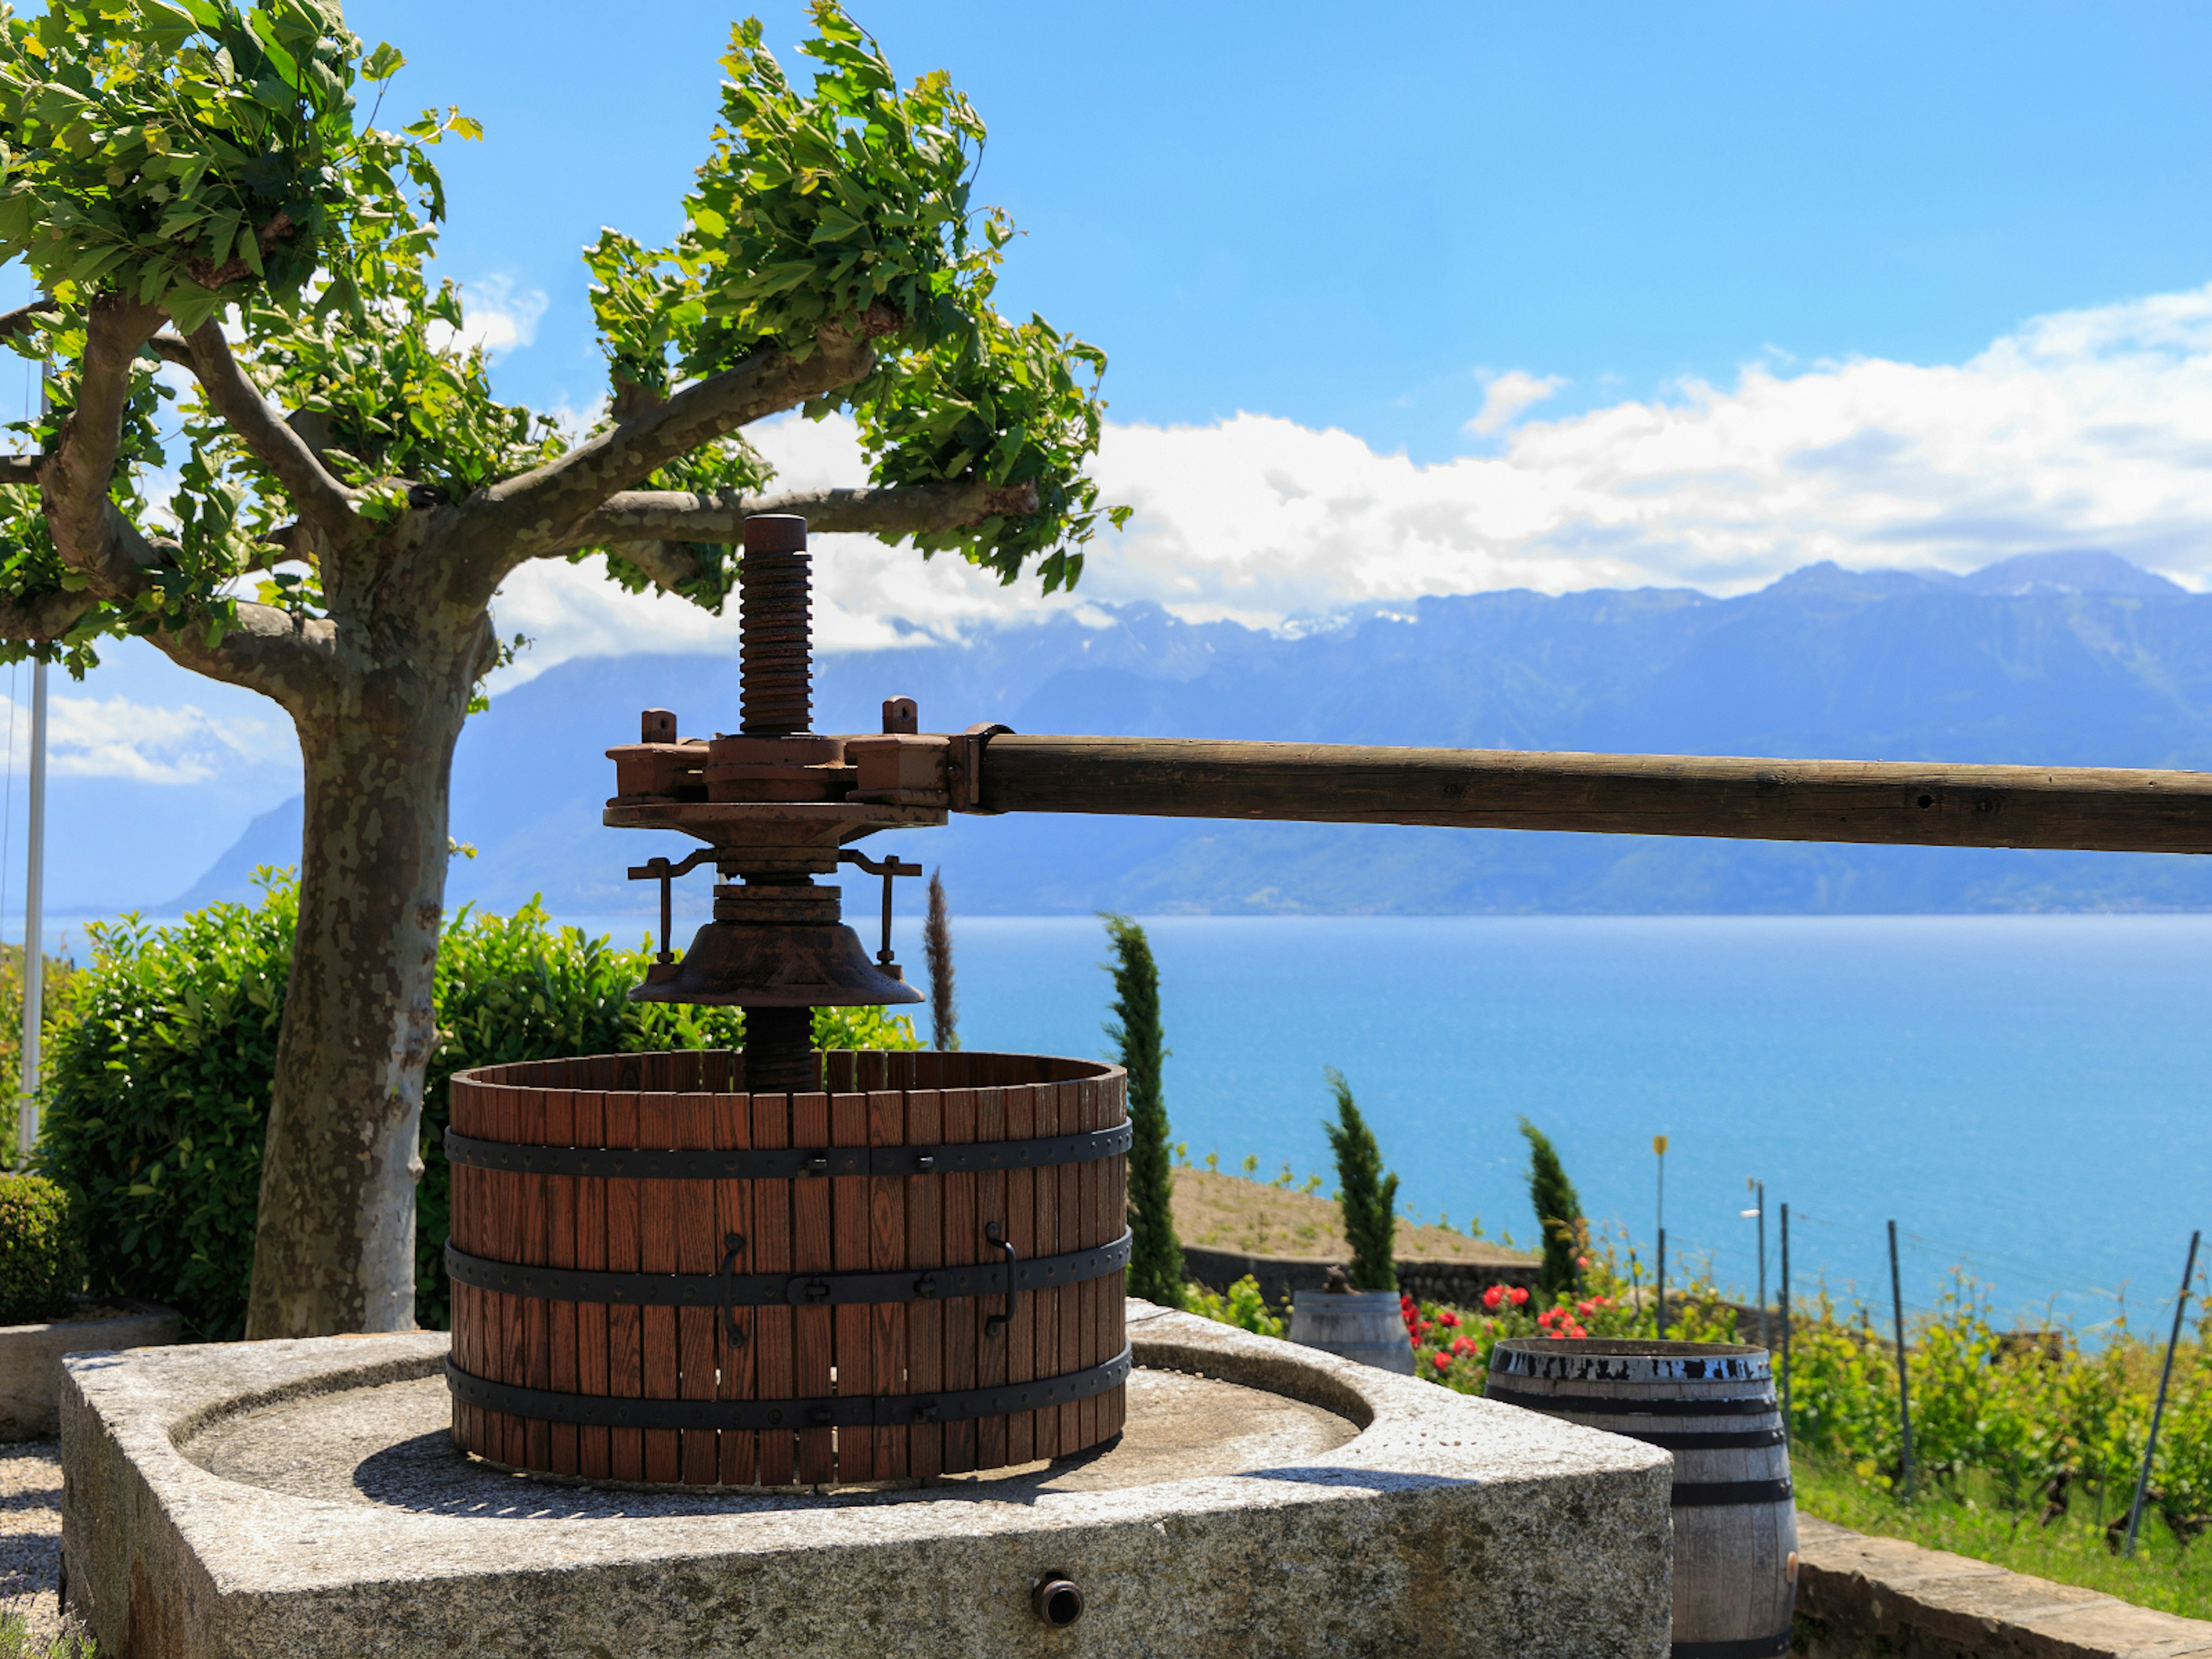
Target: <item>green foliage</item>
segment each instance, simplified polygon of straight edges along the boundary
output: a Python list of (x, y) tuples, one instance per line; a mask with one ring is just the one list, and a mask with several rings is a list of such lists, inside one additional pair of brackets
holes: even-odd
[(1182, 1288), (1181, 1304), (1184, 1310), (1255, 1334), (1280, 1339), (1286, 1334), (1287, 1319), (1268, 1308), (1255, 1277), (1248, 1274), (1232, 1284), (1224, 1296), (1193, 1281)]
[(40, 1322), (66, 1312), (72, 1295), (85, 1283), (86, 1265), (81, 1235), (67, 1194), (54, 1182), (37, 1176), (0, 1176), (0, 1326)]
[[(221, 1340), (241, 1333), (250, 1277), (261, 1154), (297, 904), (292, 877), (264, 871), (260, 905), (217, 904), (163, 928), (130, 917), (90, 927), (94, 963), (72, 979), (50, 1038), (52, 1057), (40, 1162), (77, 1200), (88, 1223), (94, 1291), (137, 1295), (176, 1305), (201, 1335)], [(434, 988), (440, 1039), (425, 1084), (422, 1181), (417, 1191), (417, 1320), (429, 1328), (446, 1323), (446, 1287), (441, 1257), (448, 1220), (447, 1167), (441, 1152), (450, 1075), (467, 1066), (568, 1054), (734, 1046), (743, 1040), (738, 1011), (630, 1003), (625, 993), (643, 978), (648, 949), (621, 950), (571, 927), (556, 928), (535, 902), (503, 919), (462, 909), (446, 927)], [(816, 1039), (829, 1047), (916, 1048), (909, 1023), (872, 1008), (817, 1012)]]
[(1529, 1145), (1531, 1159), (1528, 1177), (1530, 1196), (1544, 1249), (1539, 1273), (1539, 1289), (1548, 1297), (1574, 1289), (1579, 1279), (1577, 1260), (1586, 1249), (1587, 1225), (1582, 1215), (1579, 1198), (1547, 1136), (1524, 1116), (1519, 1119), (1520, 1131)]
[(38, 17), (9, 17), (0, 30), (0, 259), (25, 258), (41, 285), (112, 293), (162, 307), (185, 332), (255, 289), (283, 306), (298, 305), (326, 256), (350, 242), (402, 240), (443, 210), (442, 188), (424, 150), (447, 130), (474, 135), (473, 124), (428, 112), (398, 136), (354, 125), (354, 84), (386, 81), (404, 60), (387, 45), (367, 58), (334, 0), (133, 0), (129, 5), (52, 0)]
[(1127, 917), (1109, 913), (1103, 916), (1115, 958), (1109, 967), (1115, 986), (1115, 1021), (1105, 1026), (1127, 1076), (1127, 1106), (1133, 1132), (1127, 1167), (1127, 1215), (1133, 1239), (1127, 1280), (1130, 1294), (1170, 1307), (1182, 1305), (1182, 1259), (1172, 1215), (1172, 1174), (1169, 1121), (1164, 1101), (1162, 1074), (1166, 1051), (1163, 1045), (1157, 966), (1142, 927)]
[(1331, 1066), (1324, 1071), (1337, 1104), (1338, 1121), (1322, 1123), (1336, 1164), (1344, 1230), (1353, 1255), (1346, 1273), (1355, 1288), (1367, 1291), (1395, 1290), (1394, 1243), (1398, 1177), (1384, 1174), (1378, 1143), (1358, 1111), (1352, 1091), (1343, 1076)]
[(0, 1659), (97, 1659), (94, 1639), (77, 1630), (66, 1630), (50, 1638), (33, 1633), (27, 1615), (20, 1603), (0, 1612)]
[(74, 977), (50, 1030), (39, 1164), (71, 1194), (86, 1221), (92, 1291), (138, 1296), (176, 1306), (201, 1336), (235, 1336), (243, 1328), (270, 1078), (296, 916), (295, 892), (289, 878), (270, 879), (260, 905), (215, 904), (165, 928), (130, 915), (88, 927), (93, 962)]
[[(764, 46), (757, 19), (734, 28), (716, 143), (685, 202), (686, 224), (670, 246), (656, 250), (610, 230), (587, 252), (593, 307), (615, 386), (658, 400), (682, 380), (726, 369), (763, 344), (806, 355), (825, 323), (851, 325), (873, 308), (891, 332), (878, 342), (878, 368), (866, 380), (809, 406), (816, 418), (846, 406), (857, 418), (875, 483), (891, 485), (969, 480), (1036, 494), (1035, 507), (912, 538), (925, 554), (950, 550), (1012, 582), (1032, 559), (1047, 591), (1074, 585), (1100, 518), (1124, 523), (1128, 508), (1102, 509), (1084, 465), (1097, 448), (1104, 407), (1097, 391), (1105, 355), (1036, 318), (1016, 325), (991, 304), (1012, 222), (994, 210), (973, 226), (969, 188), (986, 128), (942, 70), (923, 75), (902, 91), (875, 41), (832, 0), (815, 0), (816, 36), (800, 49), (823, 67), (802, 93)], [(655, 488), (756, 489), (768, 472), (750, 451), (728, 448), (696, 479), (663, 478)], [(718, 608), (730, 585), (724, 549), (692, 548), (707, 570), (691, 597)], [(614, 573), (628, 583), (645, 580), (634, 568)]]

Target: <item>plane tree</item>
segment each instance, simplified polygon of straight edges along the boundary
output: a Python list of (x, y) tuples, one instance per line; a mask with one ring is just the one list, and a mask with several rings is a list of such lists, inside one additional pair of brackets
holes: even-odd
[[(788, 78), (750, 21), (733, 30), (718, 116), (672, 244), (656, 248), (609, 229), (586, 252), (609, 395), (586, 431), (496, 398), (458, 288), (432, 269), (445, 203), (433, 151), (477, 130), (455, 110), (377, 125), (401, 53), (351, 33), (335, 0), (50, 0), (42, 15), (0, 25), (0, 258), (26, 262), (42, 297), (0, 319), (0, 337), (43, 368), (49, 401), (0, 469), (0, 655), (91, 665), (100, 641), (135, 635), (189, 670), (268, 696), (292, 716), (305, 763), (300, 914), (264, 1148), (248, 1335), (410, 1328), (421, 1088), (434, 1038), (431, 992), (448, 856), (448, 777), (457, 734), (503, 652), (493, 612), (501, 583), (532, 559), (600, 560), (610, 580), (720, 609), (733, 591), (741, 520), (753, 512), (803, 513), (817, 531), (859, 531), (1054, 588), (1073, 583), (1102, 509), (1083, 468), (1100, 434), (1102, 354), (1042, 321), (1001, 316), (992, 295), (1010, 224), (970, 200), (984, 125), (941, 72), (900, 83), (876, 45), (832, 0), (815, 5), (810, 85)], [(780, 493), (744, 428), (788, 410), (853, 419), (871, 465), (867, 488)]]

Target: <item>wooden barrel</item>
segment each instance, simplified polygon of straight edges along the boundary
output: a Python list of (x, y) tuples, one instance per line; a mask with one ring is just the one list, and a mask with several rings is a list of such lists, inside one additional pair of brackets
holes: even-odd
[(744, 1093), (740, 1054), (696, 1051), (580, 1058), (476, 1068), (451, 1079), (452, 1434), (464, 1449), (514, 1469), (631, 1482), (778, 1486), (892, 1480), (986, 1469), (1074, 1453), (1119, 1432), (1125, 1406), (1126, 1075), (1119, 1067), (1066, 1059), (975, 1053), (835, 1051), (822, 1055), (818, 1092)]
[(1512, 1340), (1492, 1348), (1486, 1396), (1662, 1447), (1674, 1455), (1674, 1659), (1760, 1659), (1789, 1652), (1792, 1630), (1796, 1536), (1787, 1448), (1766, 1350), (1747, 1346), (1652, 1341)]
[(1410, 1375), (1415, 1370), (1414, 1358), (1397, 1291), (1331, 1292), (1323, 1289), (1299, 1289), (1294, 1292), (1292, 1317), (1288, 1334), (1289, 1340), (1383, 1370)]

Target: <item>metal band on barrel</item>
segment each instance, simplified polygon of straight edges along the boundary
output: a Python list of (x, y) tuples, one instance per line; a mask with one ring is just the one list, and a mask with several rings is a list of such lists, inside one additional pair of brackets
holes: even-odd
[(1607, 1416), (1708, 1416), (1778, 1414), (1778, 1404), (1773, 1397), (1644, 1398), (1624, 1396), (1553, 1395), (1501, 1388), (1493, 1383), (1486, 1389), (1486, 1399), (1554, 1415), (1568, 1411)]
[[(455, 1282), (488, 1291), (542, 1300), (618, 1305), (708, 1308), (876, 1304), (1006, 1294), (1010, 1267), (1004, 1261), (889, 1272), (729, 1275), (617, 1273), (512, 1264), (471, 1255), (448, 1241), (444, 1253), (447, 1271)], [(1117, 1241), (1085, 1251), (1019, 1261), (1011, 1266), (1012, 1290), (1034, 1291), (1103, 1278), (1127, 1267), (1133, 1239), (1127, 1229)]]
[(812, 1177), (875, 1177), (990, 1172), (1054, 1167), (1095, 1161), (1126, 1153), (1133, 1144), (1133, 1126), (1126, 1122), (1107, 1129), (1034, 1139), (945, 1146), (706, 1150), (672, 1150), (548, 1146), (485, 1140), (447, 1129), (444, 1144), (447, 1157), (453, 1164), (500, 1172), (590, 1178), (652, 1180), (766, 1180)]
[(461, 1370), (449, 1357), (445, 1368), (450, 1392), (462, 1404), (532, 1419), (585, 1425), (661, 1430), (765, 1430), (854, 1426), (890, 1427), (969, 1420), (1068, 1404), (1103, 1394), (1127, 1380), (1133, 1359), (1127, 1346), (1118, 1356), (1101, 1365), (1058, 1376), (990, 1388), (893, 1396), (860, 1395), (768, 1401), (703, 1401), (576, 1395), (492, 1382)]
[(1785, 1443), (1785, 1434), (1780, 1427), (1746, 1431), (1704, 1432), (1692, 1431), (1674, 1432), (1628, 1429), (1605, 1431), (1667, 1450), (1696, 1452), (1779, 1447)]
[(1789, 1479), (1705, 1483), (1676, 1483), (1672, 1486), (1671, 1506), (1675, 1508), (1745, 1505), (1790, 1501), (1793, 1489)]
[(1670, 1649), (1671, 1659), (1780, 1659), (1790, 1653), (1794, 1640), (1794, 1629), (1786, 1628), (1772, 1636), (1745, 1639), (1674, 1642)]

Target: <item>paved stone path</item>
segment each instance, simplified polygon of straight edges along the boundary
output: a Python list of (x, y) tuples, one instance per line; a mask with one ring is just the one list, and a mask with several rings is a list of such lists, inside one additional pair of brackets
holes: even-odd
[(62, 1471), (58, 1438), (0, 1444), (0, 1601), (25, 1613), (33, 1635), (52, 1638), (59, 1629), (58, 1595), (61, 1537)]

